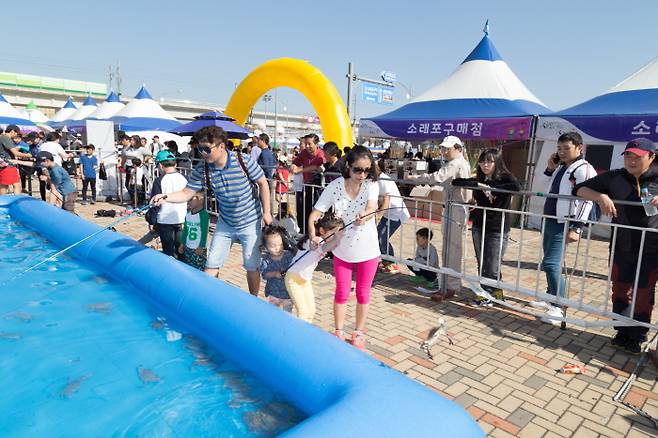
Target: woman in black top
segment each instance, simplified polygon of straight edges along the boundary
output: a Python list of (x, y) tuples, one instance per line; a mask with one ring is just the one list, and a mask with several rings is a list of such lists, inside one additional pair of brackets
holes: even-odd
[[(473, 196), (478, 207), (484, 207), (473, 209), (470, 216), (472, 221), (472, 237), (481, 277), (489, 278), (495, 281), (499, 281), (501, 262), (507, 246), (510, 220), (509, 214), (490, 210), (491, 208), (498, 209), (510, 209), (512, 194), (492, 192), (485, 190), (474, 190)], [(479, 155), (476, 178), (460, 178), (453, 180), (452, 185), (466, 187), (478, 187), (482, 189), (493, 188), (512, 191), (520, 191), (520, 185), (518, 181), (509, 171), (504, 164), (501, 151), (494, 149), (487, 149)], [(489, 285), (481, 286), (497, 299), (503, 299), (503, 290)], [(478, 297), (474, 305), (490, 307), (492, 304), (490, 300)]]

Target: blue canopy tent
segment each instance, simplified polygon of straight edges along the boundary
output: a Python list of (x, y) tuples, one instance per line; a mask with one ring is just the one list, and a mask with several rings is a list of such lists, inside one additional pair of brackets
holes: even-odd
[[(539, 153), (536, 161), (538, 168), (542, 168), (556, 148), (557, 140), (560, 134), (571, 131), (576, 131), (582, 135), (585, 145), (585, 157), (599, 172), (622, 167), (623, 163), (622, 152), (627, 142), (633, 138), (644, 137), (656, 142), (658, 138), (658, 57), (621, 82), (602, 94), (579, 104), (559, 111), (540, 115), (535, 136), (535, 142)], [(544, 183), (539, 176), (539, 172), (534, 172), (532, 189), (536, 191), (545, 191)], [(540, 212), (543, 201), (539, 199), (533, 199), (530, 204), (530, 211)]]
[(213, 110), (194, 117), (194, 121), (181, 125), (173, 129), (170, 129), (168, 132), (184, 136), (185, 135), (192, 135), (198, 130), (207, 126), (216, 126), (224, 130), (232, 138), (245, 139), (249, 137), (249, 131), (233, 122), (235, 119), (232, 118), (219, 111)]
[(499, 140), (528, 140), (531, 136), (531, 127), (534, 116), (550, 111), (538, 98), (531, 93), (506, 64), (485, 31), (484, 37), (454, 72), (449, 77), (401, 108), (377, 117), (361, 119), (362, 127), (372, 136), (391, 137), (409, 140), (418, 140), (437, 139), (447, 135), (455, 135), (464, 139), (475, 138)]

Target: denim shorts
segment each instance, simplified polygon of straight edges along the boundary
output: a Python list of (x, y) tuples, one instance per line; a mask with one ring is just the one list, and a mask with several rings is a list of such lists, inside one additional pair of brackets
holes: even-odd
[(262, 229), (260, 220), (254, 221), (253, 223), (240, 228), (236, 228), (228, 225), (220, 218), (217, 222), (215, 231), (209, 249), (206, 264), (206, 268), (216, 269), (221, 268), (230, 252), (232, 244), (236, 242), (240, 242), (242, 249), (244, 269), (248, 271), (258, 271), (260, 264), (260, 250)]

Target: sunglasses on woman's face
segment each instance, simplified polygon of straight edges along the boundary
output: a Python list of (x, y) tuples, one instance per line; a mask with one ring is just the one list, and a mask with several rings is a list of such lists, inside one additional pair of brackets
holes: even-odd
[(352, 167), (351, 169), (353, 173), (357, 174), (361, 173), (362, 174), (369, 173), (371, 169), (370, 167), (368, 168), (356, 167)]

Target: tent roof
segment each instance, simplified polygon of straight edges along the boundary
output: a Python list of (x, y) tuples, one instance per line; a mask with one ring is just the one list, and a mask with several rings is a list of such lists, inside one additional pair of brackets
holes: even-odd
[(551, 114), (557, 116), (590, 116), (658, 114), (658, 57), (649, 63), (604, 93), (579, 104)]
[(82, 120), (86, 118), (90, 115), (97, 110), (98, 106), (92, 97), (88, 96), (83, 103), (81, 107), (76, 110), (65, 122), (68, 120)]
[(19, 118), (24, 118), (17, 109), (10, 104), (4, 97), (1, 93), (0, 95), (0, 117)]
[[(411, 132), (407, 128), (404, 133), (399, 131), (403, 126), (411, 128), (410, 123), (433, 122), (438, 126), (444, 120), (452, 129), (457, 122), (479, 122), (483, 119), (493, 119), (527, 117), (550, 111), (519, 79), (509, 67), (495, 47), (487, 33), (451, 75), (397, 110), (372, 118), (365, 119), (377, 124), (384, 133), (400, 138), (436, 138), (445, 135), (454, 134), (469, 138), (469, 132), (450, 132), (439, 128), (431, 132)], [(481, 133), (475, 136), (493, 138), (505, 133), (503, 138), (514, 138), (517, 134), (524, 138), (528, 138), (529, 132), (524, 128), (510, 136), (508, 127), (501, 127), (500, 132)]]
[(55, 114), (50, 120), (50, 122), (60, 122), (68, 119), (76, 112), (77, 108), (73, 102), (72, 97), (69, 97), (63, 107), (58, 110)]
[(125, 107), (125, 104), (121, 102), (117, 94), (112, 90), (109, 95), (106, 97), (105, 101), (101, 103), (95, 111), (88, 116), (89, 119), (95, 119), (102, 120), (111, 118)]
[(115, 114), (111, 119), (120, 125), (120, 129), (137, 131), (141, 128), (151, 130), (169, 130), (181, 124), (161, 107), (153, 98), (143, 85), (135, 97), (122, 109)]

